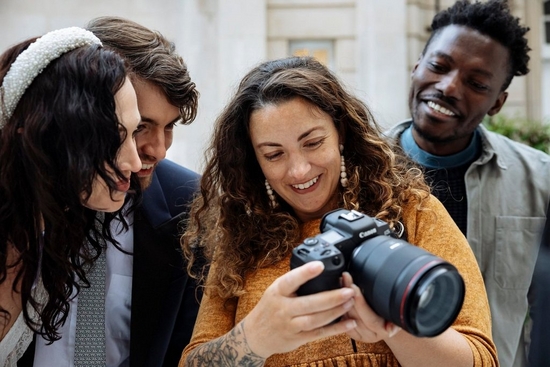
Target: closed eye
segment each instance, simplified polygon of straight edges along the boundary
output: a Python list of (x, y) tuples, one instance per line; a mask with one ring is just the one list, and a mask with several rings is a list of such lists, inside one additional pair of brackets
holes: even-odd
[(442, 65), (438, 63), (434, 62), (430, 62), (429, 64), (428, 62), (429, 69), (435, 72), (440, 73), (445, 71), (445, 67)]
[(134, 130), (134, 135), (135, 135), (139, 133), (145, 129), (146, 125), (143, 123), (139, 123), (135, 131)]
[(475, 81), (470, 81), (470, 85), (475, 89), (481, 91), (485, 91), (489, 90), (489, 86), (486, 85)]
[(277, 153), (268, 154), (264, 155), (265, 159), (268, 161), (272, 161), (276, 159), (282, 155), (282, 152), (275, 152)]
[(306, 143), (305, 146), (305, 147), (310, 148), (315, 148), (323, 144), (326, 138), (322, 138), (322, 139), (311, 142)]

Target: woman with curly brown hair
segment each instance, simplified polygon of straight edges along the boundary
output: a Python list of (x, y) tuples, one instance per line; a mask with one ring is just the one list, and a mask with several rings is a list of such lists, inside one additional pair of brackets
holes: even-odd
[[(345, 90), (335, 76), (325, 67), (313, 59), (293, 57), (263, 63), (249, 72), (241, 82), (235, 95), (218, 119), (201, 183), (201, 194), (195, 201), (188, 229), (181, 240), (187, 256), (192, 258), (196, 246), (203, 247), (211, 265), (201, 306), (190, 345), (184, 351), (179, 366), (234, 366), (238, 365), (265, 366), (469, 366), (496, 365), (496, 353), (490, 335), (490, 316), (482, 279), (471, 251), (465, 239), (441, 204), (431, 196), (420, 171), (392, 151), (366, 106)], [(374, 313), (348, 273), (342, 274), (342, 288), (299, 297), (295, 292), (304, 283), (323, 272), (323, 263), (313, 261), (289, 271), (292, 250), (306, 238), (318, 234), (321, 217), (336, 208), (354, 209), (387, 222), (397, 232), (404, 226), (407, 241), (439, 256), (455, 265), (464, 278), (467, 290), (463, 307), (453, 325), (438, 336), (423, 338), (412, 335)], [(342, 315), (340, 322), (330, 323)]]

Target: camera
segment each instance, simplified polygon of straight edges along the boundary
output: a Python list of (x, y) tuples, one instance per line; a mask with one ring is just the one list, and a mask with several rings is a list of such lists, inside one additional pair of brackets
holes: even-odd
[(297, 291), (297, 295), (307, 295), (339, 288), (342, 272), (347, 271), (352, 275), (354, 283), (358, 286), (370, 307), (380, 316), (416, 336), (436, 336), (448, 328), (455, 320), (462, 306), (465, 292), (464, 282), (454, 265), (424, 250), (396, 237), (386, 222), (353, 210), (338, 209), (328, 213), (323, 217), (320, 225), (321, 233), (307, 239), (293, 250), (290, 265), (292, 269), (314, 260), (322, 261), (325, 266), (323, 273), (302, 285)]

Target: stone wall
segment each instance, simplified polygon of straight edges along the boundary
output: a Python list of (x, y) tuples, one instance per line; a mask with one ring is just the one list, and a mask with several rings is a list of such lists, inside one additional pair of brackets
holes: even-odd
[[(195, 170), (201, 170), (203, 152), (209, 138), (214, 120), (228, 100), (242, 76), (259, 62), (296, 53), (312, 52), (321, 57), (349, 88), (370, 106), (381, 125), (387, 127), (409, 116), (407, 104), (410, 72), (429, 35), (428, 27), (437, 8), (442, 9), (452, 4), (453, 0), (165, 0), (96, 0), (92, 2), (81, 0), (0, 0), (0, 50), (28, 37), (39, 35), (53, 29), (75, 25), (83, 27), (90, 18), (102, 15), (117, 15), (129, 18), (161, 32), (174, 42), (186, 61), (201, 94), (199, 115), (193, 125), (177, 127), (173, 146), (168, 153), (168, 157)], [(550, 115), (550, 96), (550, 48), (541, 48), (542, 8), (540, 0), (512, 0), (513, 11), (529, 24), (532, 51), (531, 72), (527, 77), (515, 78), (509, 90), (510, 94), (503, 113), (534, 118)]]

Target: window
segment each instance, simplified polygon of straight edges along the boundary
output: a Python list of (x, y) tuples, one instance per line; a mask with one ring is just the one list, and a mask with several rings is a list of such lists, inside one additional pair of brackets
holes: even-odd
[(332, 40), (291, 40), (289, 44), (289, 54), (293, 56), (312, 56), (327, 67), (332, 68), (333, 66), (334, 53), (333, 49), (334, 49)]

